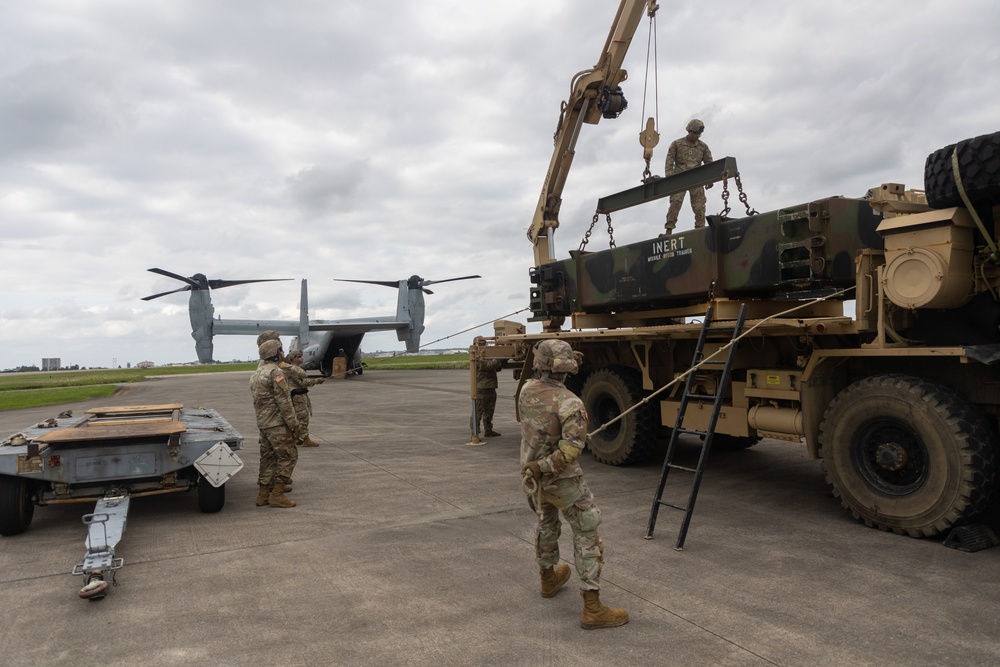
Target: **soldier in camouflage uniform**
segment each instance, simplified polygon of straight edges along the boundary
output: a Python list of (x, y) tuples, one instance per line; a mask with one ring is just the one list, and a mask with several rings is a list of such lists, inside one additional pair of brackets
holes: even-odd
[(484, 437), (497, 437), (502, 434), (493, 430), (493, 417), (496, 405), (498, 383), (497, 374), (503, 367), (503, 362), (498, 359), (487, 359), (477, 362), (476, 371), (476, 391), (479, 397), (476, 401), (476, 416), (477, 422), (482, 424)]
[(308, 395), (308, 388), (324, 382), (325, 378), (310, 379), (304, 370), (300, 368), (303, 358), (302, 351), (293, 348), (285, 357), (286, 365), (281, 366), (289, 386), (293, 405), (303, 433), (304, 437), (298, 444), (305, 447), (315, 447), (319, 444), (312, 440), (309, 434), (309, 423), (312, 412), (311, 400)]
[(296, 416), (288, 384), (283, 371), (278, 365), (281, 358), (281, 342), (276, 340), (267, 340), (259, 346), (260, 365), (251, 378), (250, 384), (259, 432), (261, 464), (258, 478), (259, 492), (256, 504), (260, 506), (268, 505), (286, 508), (296, 506), (295, 502), (284, 495), (298, 457), (296, 443), (301, 437), (301, 427)]
[(543, 340), (534, 349), (535, 378), (527, 381), (522, 388), (518, 400), (522, 432), (520, 455), (522, 479), (532, 507), (538, 515), (536, 534), (536, 561), (540, 569), (541, 595), (547, 598), (554, 596), (570, 577), (570, 566), (560, 563), (558, 542), (561, 532), (560, 510), (573, 530), (575, 564), (584, 601), (581, 624), (584, 629), (621, 626), (629, 621), (626, 610), (608, 608), (601, 604), (599, 594), (604, 545), (597, 530), (601, 522), (601, 515), (577, 461), (585, 446), (587, 434), (587, 416), (582, 400), (563, 386), (566, 375), (578, 371), (579, 362), (567, 342), (559, 340)]
[[(667, 176), (674, 175), (713, 161), (710, 148), (699, 139), (704, 130), (704, 123), (697, 119), (693, 119), (686, 125), (687, 135), (672, 142), (667, 151), (665, 170)], [(703, 186), (698, 186), (689, 190), (696, 229), (704, 227), (706, 222), (706, 198)], [(666, 235), (673, 234), (685, 196), (683, 191), (671, 195), (665, 225)], [(705, 188), (711, 187), (710, 183)]]
[[(271, 340), (280, 342), (280, 338), (278, 332), (274, 330), (265, 330), (258, 335), (257, 340), (258, 349), (265, 342)], [(268, 449), (267, 454), (267, 459), (265, 459), (265, 453), (262, 447), (260, 470), (273, 468), (274, 464), (274, 456), (273, 450)], [(279, 357), (278, 366), (283, 369), (288, 367), (283, 351), (279, 349)], [(285, 485), (284, 492), (287, 493), (293, 491), (293, 482), (290, 478)], [(268, 504), (266, 497), (262, 500), (258, 499), (257, 506), (264, 506)], [(258, 360), (258, 369), (264, 365), (264, 360)]]

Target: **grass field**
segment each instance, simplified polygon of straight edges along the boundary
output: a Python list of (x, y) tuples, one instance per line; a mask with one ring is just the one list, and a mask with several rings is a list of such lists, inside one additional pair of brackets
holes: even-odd
[[(257, 363), (236, 363), (187, 366), (169, 366), (146, 369), (117, 369), (28, 373), (0, 373), (0, 411), (60, 404), (110, 396), (123, 384), (138, 382), (153, 376), (254, 370)], [(400, 370), (457, 369), (468, 368), (468, 354), (449, 354), (445, 355), (374, 357), (364, 360), (368, 370)]]

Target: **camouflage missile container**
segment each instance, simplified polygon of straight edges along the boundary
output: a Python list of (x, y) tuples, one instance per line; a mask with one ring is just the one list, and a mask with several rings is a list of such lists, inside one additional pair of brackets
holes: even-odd
[(866, 201), (841, 197), (834, 197), (731, 221), (710, 218), (708, 227), (592, 253), (574, 253), (573, 257), (531, 269), (531, 307), (535, 320), (551, 320), (579, 313), (606, 313), (624, 311), (651, 311), (703, 303), (714, 298), (765, 298), (782, 300), (806, 298), (852, 287), (855, 282), (855, 257), (861, 249), (883, 250), (883, 240), (876, 230), (881, 219)]

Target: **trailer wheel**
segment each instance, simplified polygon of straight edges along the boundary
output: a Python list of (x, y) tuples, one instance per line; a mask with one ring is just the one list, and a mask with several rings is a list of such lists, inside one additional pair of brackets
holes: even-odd
[(198, 482), (198, 504), (199, 510), (203, 513), (217, 513), (223, 509), (225, 502), (225, 483), (221, 486), (217, 487), (212, 486), (205, 477), (199, 475)]
[(896, 374), (875, 376), (856, 382), (840, 392), (825, 412), (819, 435), (824, 470), (835, 495), (855, 518), (872, 527), (917, 537), (934, 535), (967, 521), (985, 509), (989, 501), (996, 471), (997, 435), (982, 411), (956, 392), (932, 382), (913, 377)]
[(3, 475), (0, 479), (0, 535), (7, 536), (17, 535), (24, 532), (29, 526), (33, 517), (34, 503), (31, 497), (29, 482), (23, 478)]
[[(603, 463), (619, 466), (640, 462), (648, 456), (655, 442), (651, 419), (651, 405), (645, 404), (605, 430), (590, 438), (589, 447), (593, 456)], [(639, 403), (644, 396), (640, 382), (635, 373), (625, 368), (595, 370), (585, 381), (581, 397), (585, 405), (590, 421), (589, 427), (592, 431)]]
[(924, 178), (925, 191), (929, 205), (934, 208), (942, 208), (965, 205), (955, 184), (952, 161), (952, 155), (957, 149), (960, 175), (963, 187), (973, 203), (1000, 200), (1000, 132), (965, 140), (938, 150), (928, 155), (925, 163)]

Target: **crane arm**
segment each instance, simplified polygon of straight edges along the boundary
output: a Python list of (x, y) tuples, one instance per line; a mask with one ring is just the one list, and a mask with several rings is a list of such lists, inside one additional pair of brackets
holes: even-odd
[(659, 7), (654, 0), (621, 0), (610, 31), (597, 63), (594, 67), (578, 73), (572, 78), (570, 96), (561, 106), (559, 119), (554, 138), (554, 150), (527, 236), (534, 246), (535, 266), (554, 260), (551, 244), (554, 231), (559, 225), (558, 217), (564, 185), (575, 154), (575, 146), (583, 123), (596, 124), (603, 118), (616, 118), (627, 106), (619, 85), (627, 78), (627, 72), (621, 67), (643, 13), (652, 19)]

